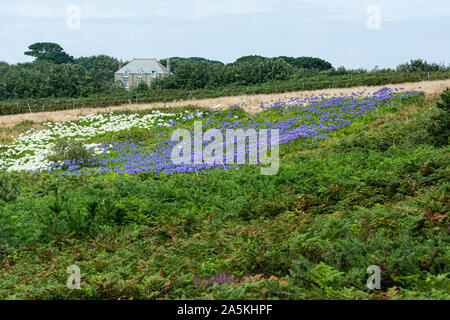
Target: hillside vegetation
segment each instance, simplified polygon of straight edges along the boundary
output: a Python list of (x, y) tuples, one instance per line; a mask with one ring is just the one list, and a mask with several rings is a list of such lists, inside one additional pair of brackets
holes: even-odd
[[(172, 57), (171, 62), (172, 76), (155, 79), (150, 87), (144, 82), (127, 91), (122, 83), (114, 83), (114, 73), (119, 69), (119, 61), (115, 58), (104, 55), (75, 58), (66, 53), (62, 47), (53, 43), (37, 43), (30, 46), (26, 54), (36, 58), (35, 62), (10, 65), (0, 61), (0, 115), (8, 115), (24, 113), (62, 110), (92, 107), (103, 107), (127, 104), (174, 101), (179, 100), (209, 98), (244, 94), (275, 93), (328, 88), (381, 85), (427, 80), (449, 79), (450, 75), (448, 66), (428, 62), (418, 59), (399, 65), (396, 69), (348, 70), (343, 67), (335, 68), (328, 62), (320, 58), (308, 57), (281, 57), (244, 56), (229, 64), (198, 57), (188, 58)], [(162, 64), (167, 64), (167, 59), (161, 59)]]
[[(285, 139), (280, 150), (280, 169), (276, 176), (261, 176), (259, 166), (244, 165), (231, 169), (217, 168), (174, 172), (157, 158), (153, 161), (163, 169), (140, 172), (132, 154), (163, 149), (170, 130), (150, 110), (134, 116), (126, 113), (92, 117), (77, 124), (77, 132), (84, 134), (88, 143), (112, 144), (116, 151), (98, 156), (105, 161), (86, 159), (84, 152), (72, 154), (72, 158), (39, 173), (7, 172), (0, 173), (0, 298), (5, 299), (386, 299), (449, 299), (449, 248), (448, 225), (449, 185), (449, 89), (438, 103), (415, 92), (403, 94), (383, 90), (376, 98), (343, 97), (327, 100), (315, 98), (304, 105), (296, 101), (273, 102), (267, 110), (251, 117), (236, 107), (223, 111), (204, 111), (192, 108), (159, 111), (169, 113), (167, 124), (188, 128), (200, 117), (211, 127), (269, 126), (282, 128)], [(93, 135), (86, 127), (114, 118), (117, 123), (135, 121), (135, 126), (114, 132), (104, 128)], [(378, 265), (382, 271), (382, 290), (370, 290), (366, 288), (367, 266)], [(82, 275), (81, 290), (68, 290), (66, 269), (69, 265), (79, 265)], [(60, 125), (50, 124), (52, 129), (45, 134), (49, 142), (70, 133)], [(25, 145), (8, 155), (13, 160), (20, 156), (16, 151), (26, 150)], [(145, 115), (159, 125), (140, 122)]]

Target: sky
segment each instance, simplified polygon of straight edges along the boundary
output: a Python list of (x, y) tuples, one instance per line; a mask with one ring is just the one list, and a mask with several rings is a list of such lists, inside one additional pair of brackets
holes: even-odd
[(203, 57), (229, 63), (244, 55), (283, 56), (308, 56), (319, 57), (331, 62), (336, 67), (372, 69), (376, 66), (383, 68), (392, 68), (409, 60), (419, 58), (432, 62), (450, 64), (450, 1), (446, 0), (263, 0), (108, 0), (1, 0), (0, 5), (0, 61), (11, 63), (26, 62), (34, 60), (24, 54), (30, 44), (37, 42), (55, 42), (61, 45), (67, 53), (75, 57), (105, 54), (126, 60), (134, 58)]

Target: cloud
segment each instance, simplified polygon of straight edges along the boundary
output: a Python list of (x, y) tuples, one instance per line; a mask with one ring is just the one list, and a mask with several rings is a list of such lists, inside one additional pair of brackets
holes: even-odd
[(249, 15), (257, 13), (272, 12), (278, 10), (283, 9), (279, 1), (271, 0), (207, 0), (198, 0), (178, 1), (173, 0), (169, 1), (152, 2), (150, 9), (152, 15), (160, 17), (171, 18), (197, 19), (202, 18), (207, 18), (215, 16), (228, 15)]
[(65, 12), (66, 8), (60, 5), (59, 6), (55, 6), (48, 4), (41, 4), (30, 2), (17, 2), (5, 7), (7, 9), (1, 11), (7, 14), (5, 15), (12, 16), (30, 18), (57, 18), (65, 16)]
[(450, 16), (450, 2), (446, 0), (387, 0), (346, 0), (342, 1), (330, 0), (148, 0), (144, 2), (136, 0), (97, 0), (49, 0), (45, 1), (29, 0), (4, 1), (0, 6), (1, 11), (0, 15), (31, 18), (62, 18), (67, 17), (67, 6), (76, 5), (80, 6), (83, 18), (94, 19), (121, 18), (149, 18), (156, 17), (168, 19), (191, 20), (238, 15), (250, 15), (259, 13), (284, 12), (288, 13), (295, 12), (306, 14), (300, 18), (306, 20), (337, 19), (341, 20), (358, 21), (367, 19), (366, 9), (371, 5), (376, 5), (380, 7), (383, 21), (400, 21), (411, 18), (432, 18)]
[(273, 0), (188, 0), (184, 1), (178, 0), (151, 0), (144, 2), (135, 0), (121, 1), (79, 1), (75, 0), (69, 1), (46, 1), (18, 0), (8, 5), (3, 3), (0, 8), (8, 15), (31, 18), (63, 18), (67, 16), (66, 9), (71, 5), (76, 5), (80, 7), (83, 17), (95, 19), (116, 18), (160, 17), (165, 18), (188, 19), (197, 19), (228, 15), (242, 15), (273, 11), (280, 7), (279, 1)]
[(82, 16), (84, 18), (94, 18), (98, 19), (107, 18), (118, 18), (139, 17), (144, 16), (145, 12), (140, 8), (131, 7), (121, 4), (118, 6), (111, 5), (111, 1), (85, 1), (83, 2), (74, 0), (72, 1), (41, 1), (37, 2), (28, 0), (29, 1), (16, 1), (10, 5), (6, 6), (6, 10), (1, 10), (8, 15), (12, 16), (28, 18), (54, 18), (52, 19), (65, 18), (68, 16), (67, 9), (71, 6), (76, 6), (80, 7)]
[(373, 5), (378, 6), (381, 10), (382, 19), (385, 21), (401, 21), (412, 18), (434, 18), (450, 16), (450, 2), (446, 0), (429, 0), (425, 1), (419, 0), (347, 0), (343, 1), (327, 0), (294, 0), (297, 7), (313, 7), (322, 9), (323, 13), (319, 18), (346, 20), (353, 21), (355, 20), (359, 21), (367, 19), (367, 14), (366, 9)]

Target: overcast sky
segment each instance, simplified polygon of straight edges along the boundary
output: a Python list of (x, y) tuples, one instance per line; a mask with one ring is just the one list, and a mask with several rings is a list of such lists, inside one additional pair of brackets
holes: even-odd
[(104, 54), (127, 60), (137, 57), (155, 57), (160, 59), (171, 56), (191, 57), (198, 56), (231, 63), (240, 56), (254, 54), (269, 56), (309, 56), (320, 57), (329, 61), (334, 65), (354, 68), (393, 67), (414, 58), (423, 58), (430, 62), (450, 63), (450, 0), (444, 0), (277, 0), (120, 0), (0, 0), (0, 61), (11, 63), (33, 61), (23, 54), (33, 42), (57, 42), (70, 54), (76, 57)]

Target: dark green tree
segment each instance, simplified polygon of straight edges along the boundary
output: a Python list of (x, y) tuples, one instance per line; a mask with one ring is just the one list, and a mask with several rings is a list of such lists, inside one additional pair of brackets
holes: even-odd
[(288, 80), (294, 75), (294, 68), (283, 60), (278, 58), (268, 58), (256, 56), (249, 56), (238, 59), (235, 63), (227, 66), (235, 77), (233, 82), (239, 85), (248, 85), (262, 83), (279, 80)]
[[(171, 72), (176, 72), (177, 68), (187, 63), (191, 63), (191, 64), (203, 62), (208, 64), (211, 65), (217, 65), (221, 66), (225, 65), (222, 62), (214, 60), (210, 60), (205, 58), (197, 57), (184, 58), (180, 57), (172, 57), (171, 59), (170, 57), (171, 65)], [(161, 59), (160, 61), (166, 68), (167, 66), (167, 59)]]
[(406, 72), (415, 72), (422, 71), (426, 72), (441, 71), (445, 71), (446, 69), (445, 65), (443, 65), (435, 63), (428, 63), (428, 62), (421, 59), (416, 59), (409, 62), (402, 64), (397, 67), (397, 71)]
[(450, 88), (447, 87), (441, 95), (439, 100), (436, 105), (439, 110), (436, 115), (432, 117), (428, 128), (427, 129), (429, 134), (432, 139), (432, 143), (437, 147), (447, 146), (449, 142), (450, 132)]
[(268, 58), (257, 55), (247, 55), (249, 56), (244, 56), (237, 59), (233, 64), (249, 63), (253, 64), (260, 63), (264, 61)]
[(119, 61), (115, 58), (104, 55), (98, 55), (100, 56), (83, 57), (75, 59), (74, 63), (82, 66), (89, 71), (99, 71), (101, 70), (109, 73), (112, 78), (114, 74), (118, 69), (119, 65)]
[(309, 57), (298, 57), (296, 58), (292, 57), (280, 56), (279, 58), (281, 59), (287, 63), (298, 69), (316, 69), (320, 71), (322, 71), (329, 70), (333, 68), (332, 64), (324, 60), (319, 58)]
[(141, 80), (141, 81), (138, 82), (137, 86), (132, 87), (131, 92), (133, 92), (135, 94), (144, 94), (148, 92), (149, 88), (147, 82)]
[(50, 61), (56, 64), (62, 64), (69, 63), (73, 61), (73, 57), (67, 54), (61, 46), (55, 43), (34, 43), (28, 47), (30, 51), (25, 52), (25, 55), (35, 57), (37, 61), (42, 60)]

